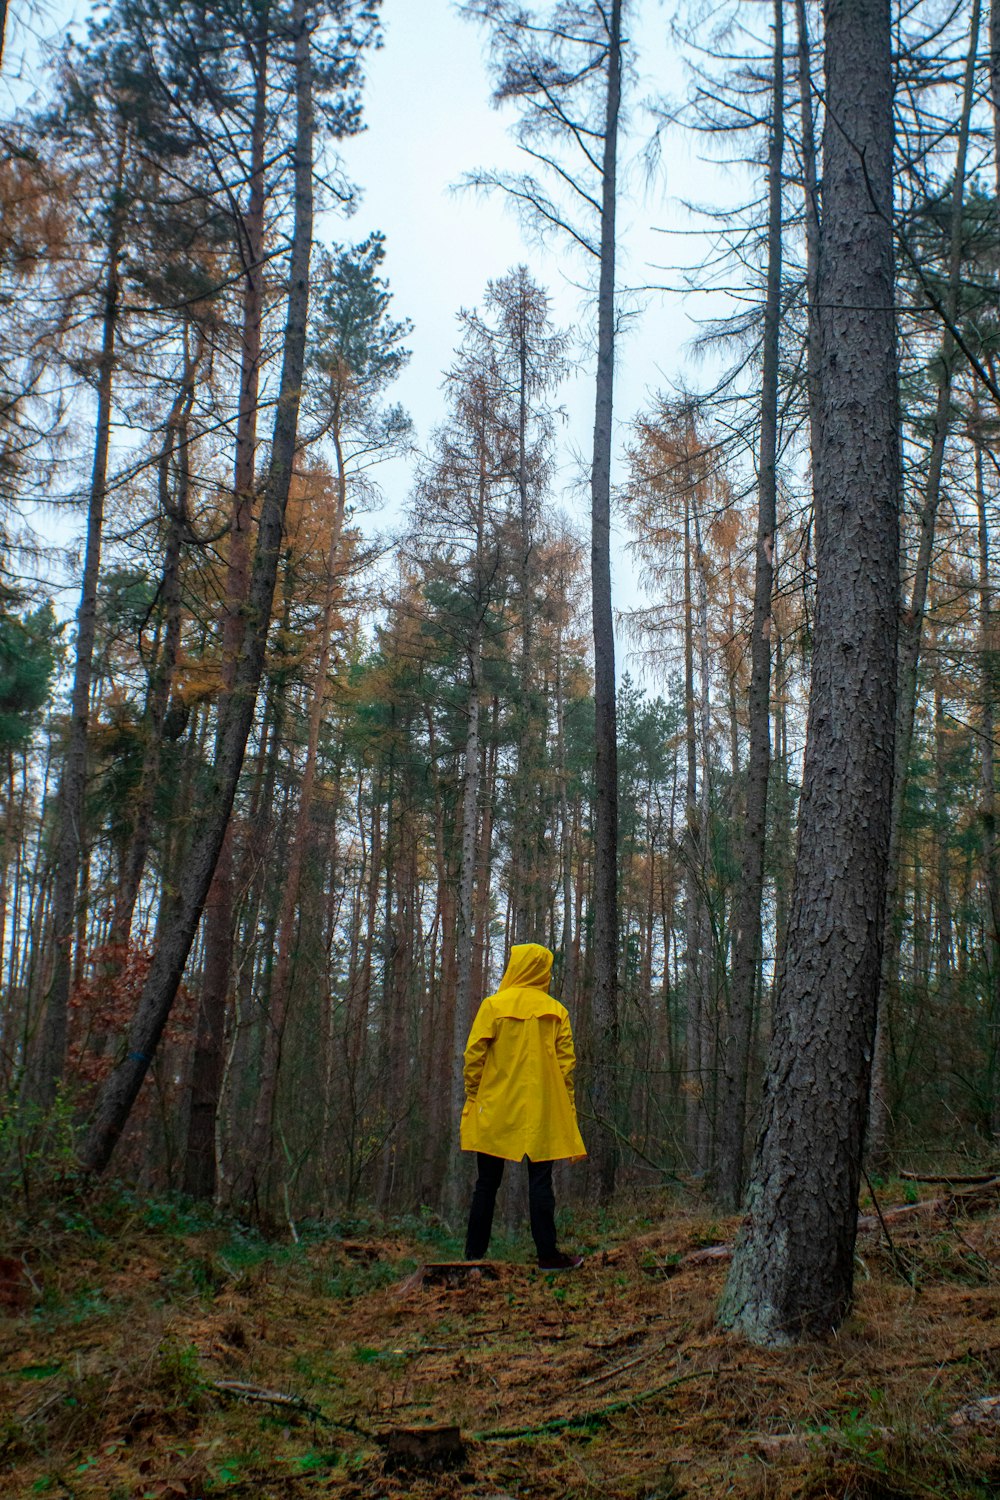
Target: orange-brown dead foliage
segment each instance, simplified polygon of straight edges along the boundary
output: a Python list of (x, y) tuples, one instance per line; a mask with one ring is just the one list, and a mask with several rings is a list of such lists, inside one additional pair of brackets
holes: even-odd
[[(790, 1350), (759, 1350), (716, 1330), (712, 1316), (727, 1268), (719, 1262), (677, 1264), (685, 1253), (731, 1235), (734, 1223), (713, 1223), (697, 1207), (666, 1201), (659, 1230), (638, 1234), (623, 1219), (617, 1233), (577, 1219), (575, 1242), (592, 1250), (581, 1272), (548, 1276), (527, 1263), (495, 1262), (496, 1280), (470, 1275), (416, 1285), (415, 1266), (448, 1257), (415, 1233), (363, 1230), (298, 1246), (257, 1246), (229, 1228), (156, 1230), (145, 1205), (117, 1211), (98, 1235), (56, 1225), (6, 1249), (30, 1265), (38, 1290), (33, 1306), (6, 1308), (0, 1330), (0, 1495), (70, 1494), (82, 1500), (217, 1496), (341, 1496), (348, 1500), (538, 1497), (744, 1497), (749, 1500), (1000, 1496), (1000, 1324), (1000, 1214), (954, 1220), (930, 1213), (897, 1222), (894, 1259), (877, 1230), (859, 1237), (856, 1310), (837, 1336)], [(392, 1428), (459, 1425), (465, 1453), (450, 1469), (406, 1469), (387, 1463), (386, 1440)]]

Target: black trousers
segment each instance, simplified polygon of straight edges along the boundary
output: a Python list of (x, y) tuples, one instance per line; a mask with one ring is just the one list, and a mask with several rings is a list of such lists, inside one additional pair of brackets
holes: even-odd
[[(465, 1257), (471, 1261), (485, 1256), (490, 1240), (496, 1196), (503, 1177), (505, 1159), (480, 1152), (477, 1156), (478, 1172), (468, 1223)], [(555, 1201), (552, 1183), (552, 1161), (534, 1162), (526, 1158), (528, 1174), (530, 1227), (539, 1259), (549, 1259), (557, 1252), (557, 1243), (554, 1216)]]

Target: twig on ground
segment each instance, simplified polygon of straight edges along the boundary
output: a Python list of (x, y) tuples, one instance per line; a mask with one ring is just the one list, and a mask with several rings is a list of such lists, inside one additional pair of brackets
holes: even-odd
[(35, 1277), (27, 1261), (26, 1256), (22, 1254), (21, 1258), (21, 1263), (25, 1277), (29, 1282), (37, 1298), (41, 1298), (42, 1294), (42, 1289)]
[(996, 1269), (987, 1257), (977, 1250), (956, 1227), (952, 1224), (952, 1232), (956, 1238), (983, 1269), (987, 1280), (996, 1280)]
[(582, 1388), (615, 1378), (619, 1374), (644, 1362), (657, 1353), (661, 1353), (665, 1345), (658, 1348), (647, 1350), (629, 1360), (609, 1368), (579, 1383)]
[(49, 1410), (65, 1401), (67, 1393), (62, 1388), (51, 1394), (36, 1407), (31, 1410), (23, 1419), (23, 1424), (27, 1426), (41, 1419)]

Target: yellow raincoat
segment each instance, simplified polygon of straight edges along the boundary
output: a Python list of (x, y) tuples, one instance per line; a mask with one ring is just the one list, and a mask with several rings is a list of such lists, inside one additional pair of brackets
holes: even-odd
[(546, 993), (554, 957), (548, 949), (534, 943), (512, 946), (509, 964), (496, 994), (483, 1000), (471, 1030), (464, 1055), (465, 1104), (461, 1121), (461, 1148), (520, 1162), (525, 1154), (533, 1161), (584, 1158), (587, 1153), (577, 1125), (573, 1081), (575, 1053), (567, 1008)]

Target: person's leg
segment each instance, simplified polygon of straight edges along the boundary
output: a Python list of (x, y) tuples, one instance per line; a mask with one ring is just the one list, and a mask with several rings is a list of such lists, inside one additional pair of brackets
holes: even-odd
[(504, 1171), (504, 1159), (481, 1152), (477, 1153), (478, 1175), (471, 1206), (466, 1237), (465, 1257), (468, 1261), (481, 1259), (486, 1253), (490, 1240), (495, 1202)]
[(540, 1263), (550, 1261), (557, 1255), (557, 1242), (554, 1215), (555, 1202), (552, 1181), (552, 1161), (534, 1162), (528, 1159), (529, 1191), (529, 1209), (531, 1230)]

